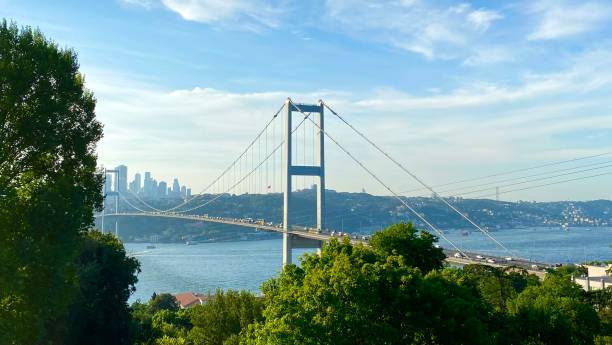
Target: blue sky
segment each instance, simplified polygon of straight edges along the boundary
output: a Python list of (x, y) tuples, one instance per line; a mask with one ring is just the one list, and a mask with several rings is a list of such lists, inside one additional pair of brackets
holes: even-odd
[[(98, 116), (105, 125), (105, 137), (99, 146), (100, 162), (110, 167), (125, 162), (132, 172), (150, 170), (162, 180), (177, 176), (197, 190), (225, 167), (287, 97), (310, 103), (322, 97), (428, 181), (435, 184), (612, 150), (612, 1), (434, 1), (404, 0), (375, 2), (355, 0), (303, 1), (183, 0), (29, 1), (0, 0), (0, 16), (39, 28), (61, 46), (76, 49), (87, 84), (98, 99)], [(612, 174), (604, 177), (506, 195), (508, 199), (546, 200), (612, 198)], [(331, 151), (328, 169), (330, 189), (384, 192), (338, 153)], [(398, 190), (415, 187), (336, 123), (329, 123), (329, 130), (354, 149)]]

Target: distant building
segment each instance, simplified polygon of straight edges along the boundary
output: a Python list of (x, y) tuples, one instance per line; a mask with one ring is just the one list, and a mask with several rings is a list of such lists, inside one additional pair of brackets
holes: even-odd
[(175, 295), (177, 302), (182, 309), (190, 308), (197, 305), (201, 305), (207, 302), (209, 296), (207, 295), (190, 292), (186, 292)]
[(119, 193), (124, 193), (128, 191), (128, 167), (124, 165), (120, 165), (115, 168), (117, 172), (117, 179), (115, 182), (116, 191), (121, 192)]
[(113, 175), (111, 174), (106, 174), (104, 184), (104, 194), (106, 194), (113, 191)]
[(612, 277), (610, 272), (612, 272), (612, 264), (608, 264), (606, 265), (597, 266), (595, 265), (584, 265), (587, 269), (588, 273), (586, 277), (582, 278), (574, 277), (573, 281), (587, 291), (603, 289), (612, 286)]
[(141, 175), (140, 173), (136, 173), (134, 177), (133, 184), (134, 182), (134, 193), (138, 194), (139, 193), (141, 192), (142, 184), (141, 179)]
[(164, 181), (160, 181), (157, 190), (158, 188), (157, 197), (158, 197), (162, 198), (167, 196), (166, 192), (168, 188), (167, 187), (167, 183)]
[(191, 195), (191, 188), (187, 188), (186, 191), (186, 197), (191, 197), (192, 193)]
[(150, 172), (145, 172), (144, 176), (143, 187), (143, 195), (147, 197), (153, 197), (155, 193), (154, 190), (152, 177)]
[(180, 190), (180, 194), (182, 198), (185, 198), (186, 196), (186, 186), (182, 186)]
[(175, 178), (173, 182), (172, 191), (172, 196), (175, 197), (179, 197), (180, 195), (180, 186), (179, 182), (177, 178)]

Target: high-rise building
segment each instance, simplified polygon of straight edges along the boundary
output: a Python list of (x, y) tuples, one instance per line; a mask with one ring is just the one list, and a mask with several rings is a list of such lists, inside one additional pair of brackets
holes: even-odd
[(128, 188), (128, 179), (127, 174), (128, 170), (127, 166), (123, 165), (118, 165), (115, 169), (117, 172), (117, 179), (115, 182), (116, 191), (123, 193), (127, 192)]
[(134, 177), (134, 193), (140, 193), (141, 191), (142, 186), (141, 181), (141, 175), (140, 173), (136, 173)]
[(106, 174), (104, 184), (104, 194), (106, 194), (112, 191), (113, 191), (113, 175), (111, 174)]
[(185, 198), (186, 196), (186, 186), (182, 186), (180, 190), (180, 194), (182, 198)]
[(186, 197), (191, 197), (191, 188), (187, 188), (186, 191)]
[(177, 178), (175, 178), (173, 182), (172, 191), (172, 196), (175, 197), (179, 197), (180, 195), (180, 186), (179, 182)]
[(168, 188), (167, 185), (168, 184), (164, 181), (160, 181), (157, 190), (157, 197), (158, 197), (162, 198), (166, 196), (166, 192)]
[(144, 175), (143, 188), (143, 192), (144, 196), (148, 197), (152, 197), (153, 195), (152, 182), (151, 173), (149, 172), (145, 172)]

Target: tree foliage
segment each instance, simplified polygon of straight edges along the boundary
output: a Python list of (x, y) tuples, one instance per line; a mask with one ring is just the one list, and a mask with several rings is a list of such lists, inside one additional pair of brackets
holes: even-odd
[(130, 295), (134, 290), (140, 265), (136, 259), (126, 256), (125, 249), (119, 240), (109, 233), (105, 235), (97, 231), (92, 231), (83, 236), (79, 254), (77, 258), (77, 274), (79, 282), (79, 293), (73, 300), (69, 310), (70, 315), (68, 329), (69, 333), (64, 344), (131, 344), (130, 312), (127, 302)]
[(425, 273), (435, 269), (439, 269), (443, 267), (445, 256), (441, 248), (434, 247), (434, 243), (437, 242), (437, 238), (426, 231), (419, 231), (410, 223), (398, 223), (387, 228), (383, 231), (375, 233), (370, 240), (369, 243), (373, 250), (383, 258), (392, 255), (400, 255), (404, 257), (404, 261), (406, 265), (419, 268)]
[(306, 255), (302, 262), (302, 267), (287, 266), (280, 276), (266, 283), (263, 288), (266, 302), (264, 313), (265, 322), (253, 324), (243, 335), (245, 344), (389, 344), (434, 343), (477, 344), (485, 343), (488, 336), (487, 322), (489, 311), (486, 305), (480, 301), (475, 290), (454, 283), (435, 273), (423, 276), (420, 270), (406, 264), (406, 258), (401, 255), (391, 255), (384, 257), (363, 246), (352, 246), (346, 238), (343, 243), (333, 240), (323, 248), (321, 255)]
[(163, 293), (161, 294), (154, 294), (149, 302), (149, 307), (150, 311), (154, 314), (161, 310), (166, 310), (175, 312), (179, 310), (179, 305), (174, 295), (167, 293)]
[(592, 305), (587, 302), (584, 291), (566, 277), (554, 275), (548, 275), (540, 286), (529, 286), (515, 299), (510, 301), (508, 307), (509, 313), (517, 324), (517, 333), (521, 335), (524, 345), (530, 342), (548, 344), (593, 344), (594, 336), (600, 332), (599, 318)]
[(95, 101), (92, 94), (85, 89), (75, 53), (70, 50), (60, 49), (38, 31), (27, 28), (19, 29), (16, 25), (1, 21), (0, 29), (0, 263), (0, 343), (22, 345), (42, 342), (60, 342), (65, 331), (65, 319), (71, 299), (78, 293), (75, 262), (80, 234), (93, 224), (93, 210), (101, 205), (102, 176), (96, 170), (95, 145), (102, 135), (102, 127), (95, 117)]

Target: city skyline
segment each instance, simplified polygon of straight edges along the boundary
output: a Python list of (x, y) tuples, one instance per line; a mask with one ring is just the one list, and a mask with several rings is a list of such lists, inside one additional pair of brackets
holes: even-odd
[[(127, 197), (131, 195), (153, 199), (160, 198), (187, 198), (192, 196), (192, 189), (179, 183), (179, 178), (175, 177), (168, 179), (173, 181), (171, 187), (164, 179), (156, 180), (150, 171), (145, 171), (143, 175), (138, 171), (132, 175), (132, 180), (130, 177), (128, 166), (121, 164), (112, 169), (104, 169), (105, 177), (104, 192), (117, 191)], [(111, 173), (106, 172), (111, 170)]]
[[(612, 151), (612, 106), (607, 97), (612, 91), (612, 5), (605, 1), (519, 1), (507, 3), (443, 1), (436, 4), (422, 1), (379, 2), (327, 0), (302, 3), (291, 1), (256, 2), (195, 0), (121, 0), (88, 4), (66, 0), (61, 9), (45, 1), (24, 2), (0, 0), (6, 16), (21, 25), (37, 26), (61, 45), (77, 49), (87, 86), (98, 98), (97, 114), (105, 126), (105, 135), (99, 146), (99, 161), (111, 167), (128, 161), (141, 172), (145, 166), (164, 177), (181, 175), (184, 182), (200, 191), (225, 168), (280, 105), (288, 95), (298, 102), (313, 103), (322, 98), (353, 122), (426, 181), (433, 185)], [(507, 200), (576, 200), (612, 198), (612, 191), (600, 187), (610, 183), (609, 175), (597, 178), (504, 195)], [(362, 185), (358, 168), (330, 146), (328, 187), (342, 191), (367, 190), (374, 194), (386, 194), (377, 184)], [(374, 166), (381, 158), (369, 151), (337, 121), (328, 121), (328, 128), (347, 145), (359, 148), (360, 158)], [(410, 190), (416, 187), (390, 166), (378, 163), (381, 176), (397, 190)]]

